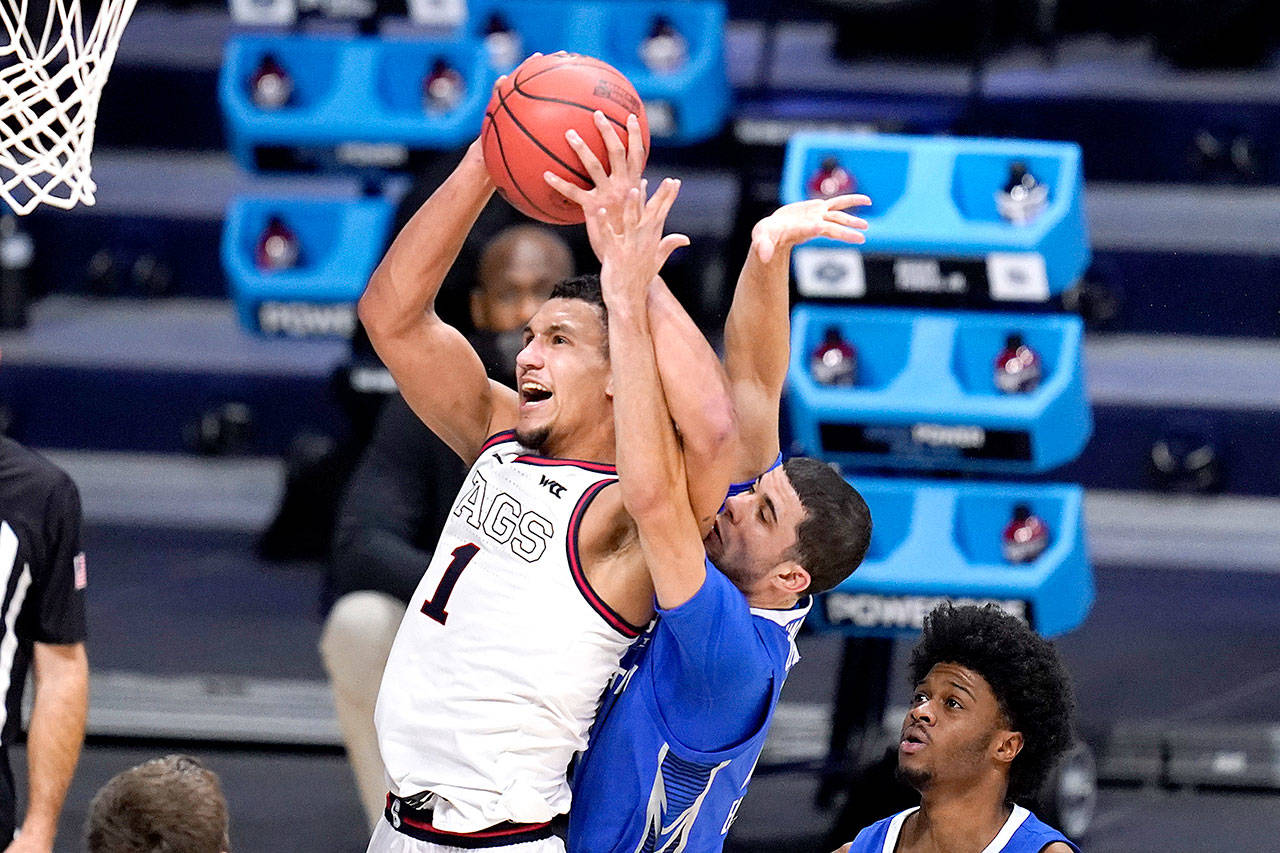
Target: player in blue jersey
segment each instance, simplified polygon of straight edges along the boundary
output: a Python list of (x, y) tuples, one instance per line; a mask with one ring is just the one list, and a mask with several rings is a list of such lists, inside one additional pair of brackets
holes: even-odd
[[(807, 594), (832, 587), (857, 567), (869, 539), (869, 517), (863, 499), (825, 464), (795, 458), (779, 470), (778, 411), (789, 358), (789, 260), (791, 247), (816, 235), (859, 244), (866, 222), (843, 211), (870, 202), (864, 195), (788, 204), (757, 224), (725, 326), (725, 380), (735, 409), (737, 441), (728, 461), (735, 479), (750, 478), (745, 494), (731, 498), (706, 532), (705, 548), (715, 564), (699, 562), (690, 571), (705, 580), (691, 600), (678, 607), (659, 596), (658, 605), (668, 610), (629, 653), (596, 721), (591, 745), (576, 773), (570, 827), (571, 850), (719, 850), (743, 796), (786, 671), (796, 658), (791, 640), (807, 609)], [(618, 198), (639, 180), (621, 141), (600, 115), (596, 122), (610, 159), (607, 172), (579, 138), (567, 136), (594, 185), (586, 191), (548, 175), (547, 182), (584, 208), (596, 253), (604, 260), (599, 218), (617, 222)], [(688, 456), (688, 443), (702, 390), (667, 367), (678, 364), (663, 333), (687, 320), (659, 278), (653, 278), (646, 293), (653, 347), (663, 352), (658, 367), (665, 404), (678, 423), (692, 482), (714, 479), (717, 472)], [(628, 444), (636, 439), (628, 426), (623, 434)]]
[(910, 668), (915, 687), (911, 705), (902, 726), (898, 776), (921, 793), (921, 805), (868, 826), (838, 853), (911, 853), (940, 850), (979, 853), (1078, 853), (1078, 848), (1059, 831), (1043, 823), (1018, 802), (1034, 795), (1056, 760), (1070, 744), (1073, 701), (1069, 678), (1053, 646), (1016, 618), (990, 605), (982, 608), (942, 605), (926, 617), (923, 634), (912, 654)]
[[(837, 584), (860, 563), (869, 539), (870, 516), (860, 496), (832, 469), (816, 460), (794, 459), (763, 474), (744, 492), (728, 499), (705, 543), (687, 493), (685, 461), (672, 422), (668, 388), (659, 374), (651, 327), (652, 281), (665, 212), (633, 191), (623, 229), (614, 230), (605, 210), (585, 205), (589, 235), (602, 261), (602, 286), (608, 311), (614, 398), (619, 483), (653, 579), (659, 614), (648, 635), (632, 650), (597, 719), (592, 742), (575, 775), (568, 848), (577, 851), (719, 851), (747, 787), (787, 670), (798, 658), (793, 640), (809, 607), (809, 594)], [(785, 251), (773, 257), (784, 229), (775, 221), (758, 231), (757, 262), (780, 264), (782, 296), (781, 329), (785, 343)], [(739, 293), (742, 298), (777, 302), (777, 288)], [(769, 352), (766, 323), (753, 328), (758, 350)], [(770, 418), (775, 453), (777, 399), (771, 409), (748, 414)], [(787, 215), (826, 221), (824, 211), (800, 215), (793, 208)], [(749, 364), (727, 364), (731, 382)], [(746, 342), (746, 328), (725, 332)]]

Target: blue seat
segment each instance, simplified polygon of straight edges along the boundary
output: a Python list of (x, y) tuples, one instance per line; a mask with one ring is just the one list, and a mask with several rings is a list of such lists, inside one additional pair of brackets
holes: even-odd
[[(454, 149), (477, 137), (496, 74), (490, 67), (482, 43), (468, 38), (412, 39), (286, 35), (236, 35), (228, 41), (219, 83), (219, 100), (226, 120), (231, 151), (245, 169), (260, 168), (259, 149), (278, 147), (305, 149), (320, 165), (369, 165), (404, 168), (410, 150)], [(443, 59), (460, 72), (467, 83), (462, 101), (446, 113), (428, 114), (422, 106), (422, 84), (436, 59)], [(253, 103), (248, 82), (266, 56), (272, 56), (290, 76), (295, 88), (290, 102), (277, 110), (264, 110)], [(372, 152), (369, 146), (384, 146)]]
[[(1082, 372), (1082, 323), (1073, 316), (989, 314), (978, 312), (937, 312), (830, 305), (801, 304), (794, 309), (787, 403), (793, 440), (801, 451), (849, 466), (1019, 474), (1042, 472), (1074, 459), (1084, 447), (1093, 427)], [(1018, 333), (1041, 356), (1043, 378), (1036, 390), (1023, 394), (1001, 394), (994, 384), (994, 363), (1009, 333)], [(826, 330), (834, 326), (858, 350), (860, 379), (853, 388), (820, 385), (810, 373), (809, 361)]]
[[(240, 198), (234, 200), (227, 213), (222, 240), (222, 259), (242, 327), (269, 336), (294, 338), (309, 337), (349, 338), (355, 327), (355, 305), (384, 250), (393, 214), (393, 206), (381, 197), (349, 200), (299, 200)], [(254, 264), (255, 245), (272, 217), (277, 217), (296, 235), (299, 245), (299, 264), (290, 270), (264, 271)]]
[[(1081, 625), (1093, 602), (1094, 587), (1084, 545), (1083, 492), (1079, 486), (1065, 484), (961, 483), (890, 479), (853, 475), (847, 478), (864, 496), (874, 519), (872, 541), (864, 563), (838, 587), (820, 597), (809, 622), (818, 628), (866, 636), (901, 636), (919, 632), (923, 616), (943, 599), (996, 604), (1023, 618), (1042, 635), (1056, 636)], [(1040, 556), (1027, 564), (1006, 563), (1000, 551), (1001, 535), (1016, 505), (1025, 502), (1050, 527), (1050, 544)]]
[[(467, 30), (471, 38), (480, 38), (492, 14), (499, 13), (520, 39), (522, 57), (537, 51), (547, 53), (563, 50), (594, 56), (614, 66), (630, 80), (646, 105), (652, 137), (657, 144), (683, 145), (704, 141), (720, 132), (729, 113), (730, 93), (724, 57), (725, 4), (711, 0), (675, 2), (668, 0), (614, 0), (590, 3), (579, 0), (476, 0), (469, 4)], [(686, 64), (667, 73), (652, 72), (641, 60), (639, 47), (659, 16), (666, 17), (689, 44)]]
[[(855, 178), (857, 191), (871, 196), (872, 206), (858, 210), (871, 224), (864, 250), (826, 239), (813, 240), (795, 251), (797, 286), (801, 296), (855, 299), (876, 295), (881, 301), (910, 300), (928, 295), (953, 297), (954, 304), (1045, 303), (1079, 280), (1089, 262), (1088, 236), (1082, 202), (1083, 179), (1079, 148), (1072, 143), (974, 138), (800, 133), (792, 137), (787, 148), (781, 186), (782, 202), (789, 203), (809, 198), (807, 184), (826, 158), (833, 157)], [(1020, 161), (1050, 190), (1044, 211), (1027, 224), (1013, 224), (1001, 217), (995, 198), (1008, 179), (1010, 167)], [(929, 280), (903, 275), (892, 260), (924, 258), (944, 262), (944, 267)], [(888, 259), (891, 265), (884, 272), (870, 268), (875, 259)], [(961, 279), (947, 272), (945, 262), (958, 264)]]

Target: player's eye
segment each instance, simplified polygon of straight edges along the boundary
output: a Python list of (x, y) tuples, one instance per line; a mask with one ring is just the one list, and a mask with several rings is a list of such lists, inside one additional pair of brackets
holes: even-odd
[(927, 695), (922, 692), (916, 692), (912, 698), (912, 705), (919, 705), (928, 700)]
[(955, 709), (960, 709), (963, 707), (959, 701), (955, 697), (951, 697), (946, 700), (947, 707)]
[(561, 344), (568, 343), (568, 339), (561, 335), (554, 335), (551, 341), (555, 344)]

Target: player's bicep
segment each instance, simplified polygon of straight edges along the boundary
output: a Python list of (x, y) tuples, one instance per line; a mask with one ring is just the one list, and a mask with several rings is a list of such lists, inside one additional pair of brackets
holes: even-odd
[(517, 409), (517, 399), (514, 391), (490, 380), (479, 357), (464, 336), (455, 329), (437, 320), (424, 322), (412, 331), (376, 342), (378, 354), (391, 372), (403, 397), (420, 419), (459, 456), (469, 463), (475, 459), (485, 439), (494, 433), (514, 426)]
[(738, 424), (738, 446), (731, 475), (731, 482), (741, 482), (752, 480), (774, 464), (780, 450), (779, 427), (780, 394), (769, 387), (751, 379), (743, 379), (732, 383), (730, 388)]

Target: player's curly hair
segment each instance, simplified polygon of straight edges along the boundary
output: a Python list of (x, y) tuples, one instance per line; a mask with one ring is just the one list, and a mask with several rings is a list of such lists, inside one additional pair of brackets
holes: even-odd
[(1053, 765), (1071, 743), (1075, 704), (1068, 674), (1053, 645), (1030, 629), (1024, 622), (993, 605), (957, 607), (945, 602), (925, 617), (922, 637), (911, 653), (910, 674), (913, 685), (921, 683), (936, 663), (959, 664), (981, 675), (990, 686), (1011, 729), (1022, 733), (1025, 744), (1011, 764), (1007, 801), (1024, 803), (1035, 796)]
[(603, 297), (600, 279), (598, 274), (585, 274), (568, 278), (556, 284), (548, 298), (578, 299), (588, 303), (598, 310), (606, 333), (604, 339), (604, 353), (608, 356), (608, 313)]

